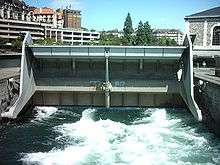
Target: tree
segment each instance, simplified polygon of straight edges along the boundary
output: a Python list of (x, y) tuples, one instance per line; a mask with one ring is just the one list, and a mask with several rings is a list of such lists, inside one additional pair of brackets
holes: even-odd
[(16, 39), (11, 42), (11, 47), (13, 51), (21, 50), (22, 46), (22, 38), (21, 37), (17, 37)]
[(57, 43), (54, 39), (47, 38), (45, 39), (39, 39), (34, 41), (34, 44), (43, 45), (61, 45), (62, 43), (58, 41)]
[(132, 35), (134, 31), (132, 25), (132, 20), (129, 12), (124, 23), (123, 34), (124, 32), (123, 41), (123, 45), (132, 45), (133, 39), (133, 35)]
[(98, 45), (98, 43), (96, 42), (97, 41), (91, 40), (88, 42), (83, 43), (83, 45)]
[(177, 46), (178, 44), (173, 38), (170, 43), (172, 47), (173, 46)]
[(8, 43), (10, 41), (6, 38), (1, 38), (0, 36), (0, 46), (2, 46)]
[(143, 26), (145, 38), (145, 42), (144, 45), (152, 45), (156, 44), (156, 39), (154, 35), (153, 34), (153, 30), (151, 29), (151, 25), (150, 27), (148, 20), (147, 22), (145, 22)]
[(104, 32), (102, 32), (100, 36), (99, 46), (100, 45), (122, 45), (122, 38), (119, 37), (112, 34), (107, 34)]
[(157, 44), (161, 46), (177, 46), (178, 45), (174, 39), (171, 39), (167, 37), (163, 36), (164, 37), (159, 38)]
[(143, 24), (142, 21), (140, 21), (136, 32), (135, 43), (135, 45), (145, 45), (146, 41), (146, 37)]

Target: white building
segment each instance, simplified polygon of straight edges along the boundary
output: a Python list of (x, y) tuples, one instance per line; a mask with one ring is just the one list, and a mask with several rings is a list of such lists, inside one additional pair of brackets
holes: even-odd
[(65, 44), (81, 44), (86, 43), (91, 41), (98, 42), (100, 37), (100, 33), (96, 32), (83, 31), (63, 28), (64, 21), (62, 12), (56, 12), (55, 10), (46, 7), (42, 8), (37, 8), (27, 7), (24, 2), (17, 0), (0, 0), (0, 37), (2, 38), (9, 39), (10, 41), (19, 37), (22, 32), (28, 31), (30, 32), (34, 40), (48, 38), (54, 39), (56, 41), (60, 41)]
[(46, 28), (45, 33), (45, 37), (47, 38), (54, 39), (57, 43), (57, 41), (61, 41), (63, 44), (67, 44), (71, 45), (87, 43), (93, 41), (97, 43), (100, 37), (100, 33), (98, 32), (80, 31), (75, 30), (71, 29), (61, 28), (63, 29), (51, 28)]
[(182, 45), (183, 43), (183, 39), (184, 35), (180, 30), (174, 29), (157, 29), (153, 31), (153, 33), (157, 38), (166, 37), (172, 39), (174, 39), (177, 43), (178, 45)]

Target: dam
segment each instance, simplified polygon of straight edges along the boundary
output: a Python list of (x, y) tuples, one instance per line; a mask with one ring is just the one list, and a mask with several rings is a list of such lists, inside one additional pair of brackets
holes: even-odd
[(104, 107), (108, 108), (113, 107), (177, 107), (186, 106), (190, 111), (197, 121), (201, 121), (202, 117), (201, 112), (194, 100), (193, 83), (193, 65), (192, 44), (189, 36), (186, 35), (183, 46), (174, 47), (154, 46), (67, 46), (61, 46), (53, 45), (49, 46), (37, 45), (33, 45), (31, 36), (28, 32), (23, 41), (21, 62), (20, 91), (18, 99), (8, 112), (2, 113), (2, 117), (12, 118), (16, 118), (24, 111), (28, 108), (38, 106), (85, 106)]

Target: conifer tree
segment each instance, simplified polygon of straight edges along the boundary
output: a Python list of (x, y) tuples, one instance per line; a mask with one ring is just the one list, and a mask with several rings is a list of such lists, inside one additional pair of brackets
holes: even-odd
[(142, 21), (140, 21), (138, 25), (138, 27), (136, 33), (135, 41), (135, 45), (145, 45), (146, 39), (144, 28)]
[(132, 20), (130, 14), (129, 12), (124, 23), (123, 34), (124, 32), (123, 43), (125, 45), (132, 45), (133, 41), (133, 33), (134, 31), (132, 25)]
[(144, 45), (150, 45), (155, 44), (155, 36), (154, 38), (153, 32), (150, 25), (149, 25), (148, 21), (144, 23), (143, 27), (145, 35), (145, 41)]

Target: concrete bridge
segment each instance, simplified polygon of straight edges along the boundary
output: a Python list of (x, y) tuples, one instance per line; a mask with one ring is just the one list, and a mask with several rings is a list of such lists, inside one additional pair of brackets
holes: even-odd
[(145, 46), (141, 47), (125, 46), (45, 46), (33, 45), (31, 35), (27, 33), (23, 42), (21, 65), (20, 90), (20, 94), (18, 99), (14, 105), (9, 111), (2, 114), (2, 117), (15, 118), (28, 108), (33, 106), (50, 105), (96, 106), (115, 107), (119, 106), (152, 107), (169, 107), (186, 105), (193, 115), (198, 121), (202, 120), (201, 112), (194, 100), (193, 89), (193, 66), (192, 45), (189, 36), (185, 36), (184, 46), (178, 47)]

